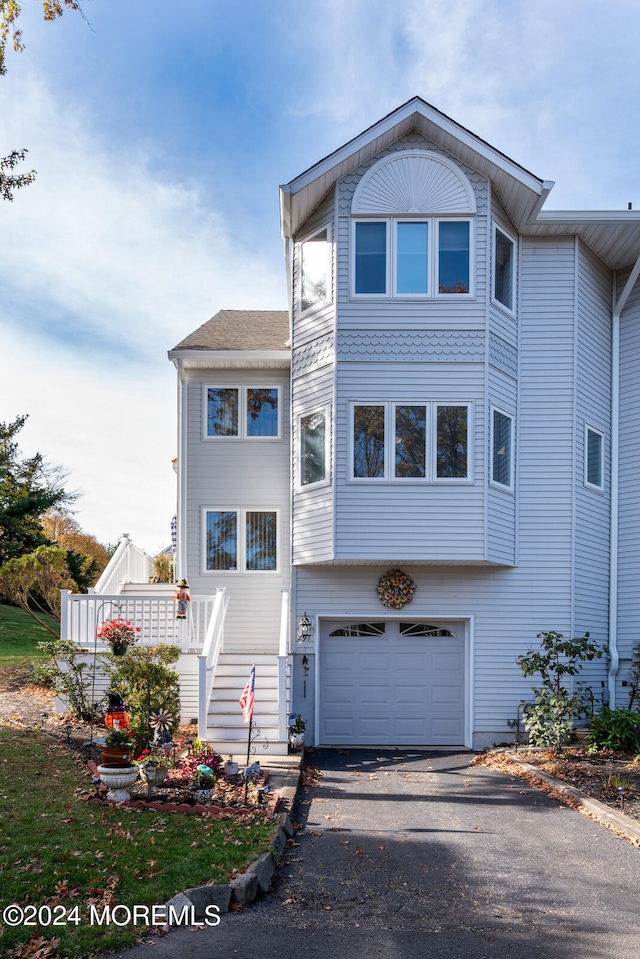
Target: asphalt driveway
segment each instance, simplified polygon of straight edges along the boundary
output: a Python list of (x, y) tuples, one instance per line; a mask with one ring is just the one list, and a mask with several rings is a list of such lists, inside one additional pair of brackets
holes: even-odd
[(472, 754), (416, 751), (320, 750), (308, 759), (320, 772), (316, 786), (301, 794), (293, 817), (301, 827), (286, 854), (271, 895), (244, 911), (224, 914), (218, 927), (199, 930), (176, 929), (153, 945), (141, 945), (124, 954), (131, 959), (219, 956), (241, 959), (351, 956), (520, 959), (636, 959), (640, 952), (639, 888), (640, 884), (640, 850), (584, 816), (498, 772), (470, 765)]

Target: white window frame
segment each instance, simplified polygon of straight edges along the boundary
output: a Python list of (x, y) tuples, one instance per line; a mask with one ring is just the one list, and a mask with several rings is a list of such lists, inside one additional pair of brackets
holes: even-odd
[[(333, 246), (331, 222), (329, 221), (296, 241), (297, 265), (297, 280), (296, 303), (298, 316), (303, 316), (330, 305), (333, 301)], [(303, 309), (302, 300), (303, 256), (303, 248), (306, 243), (310, 242), (325, 230), (327, 235), (326, 245), (327, 273), (327, 294), (324, 300)]]
[[(587, 488), (601, 493), (604, 492), (605, 471), (604, 452), (604, 433), (600, 430), (585, 422), (584, 429), (584, 484)], [(600, 441), (600, 484), (595, 484), (589, 481), (589, 434), (590, 432), (599, 437)]]
[[(349, 405), (348, 481), (357, 484), (373, 484), (390, 483), (403, 485), (410, 484), (433, 485), (473, 485), (474, 481), (473, 469), (474, 455), (473, 439), (474, 431), (474, 405), (472, 401), (446, 400), (434, 400), (368, 401), (350, 400)], [(426, 407), (425, 477), (395, 477), (395, 450), (396, 408), (405, 406)], [(459, 406), (467, 408), (467, 477), (437, 477), (437, 412), (439, 407)], [(356, 407), (384, 407), (384, 429), (385, 433), (384, 454), (384, 474), (378, 477), (354, 476), (354, 417)]]
[[(382, 299), (459, 300), (466, 300), (475, 298), (475, 216), (467, 214), (463, 216), (409, 216), (377, 217), (354, 216), (351, 221), (350, 260), (350, 296), (358, 300), (369, 299), (378, 300)], [(397, 224), (411, 222), (428, 223), (427, 275), (428, 293), (397, 293)], [(439, 224), (445, 222), (465, 222), (469, 224), (469, 291), (465, 293), (441, 293), (438, 288), (439, 272)], [(363, 222), (386, 223), (386, 246), (385, 293), (356, 293), (356, 225)]]
[[(491, 486), (504, 491), (514, 492), (515, 486), (515, 418), (513, 414), (498, 406), (491, 404), (489, 418), (490, 440), (489, 468), (490, 484)], [(495, 441), (494, 418), (496, 412), (510, 421), (510, 447), (509, 462), (510, 484), (504, 484), (497, 480), (494, 475), (494, 459)]]
[[(279, 574), (281, 565), (281, 521), (280, 510), (259, 506), (254, 507), (216, 506), (209, 505), (202, 508), (201, 513), (201, 568), (202, 574), (207, 576), (268, 575)], [(235, 513), (237, 518), (237, 568), (228, 570), (211, 569), (207, 568), (207, 513), (226, 512)], [(274, 570), (254, 570), (246, 568), (246, 521), (247, 513), (274, 513), (276, 518), (276, 565)]]
[[(492, 304), (512, 316), (516, 315), (516, 290), (517, 268), (517, 241), (515, 237), (506, 230), (498, 223), (494, 221), (492, 229), (492, 269), (490, 283), (490, 294)], [(512, 244), (512, 306), (509, 307), (495, 297), (496, 262), (497, 250), (497, 234), (498, 232)]]
[[(297, 416), (296, 423), (298, 448), (297, 453), (297, 482), (296, 487), (299, 492), (314, 490), (331, 485), (331, 431), (330, 406), (327, 404), (303, 411)], [(325, 426), (325, 474), (324, 478), (313, 483), (302, 484), (303, 465), (302, 419), (320, 413), (324, 414)]]
[[(249, 442), (276, 442), (282, 440), (282, 406), (283, 390), (280, 384), (268, 383), (261, 383), (252, 381), (248, 383), (233, 383), (227, 384), (211, 382), (203, 384), (202, 391), (203, 419), (203, 440), (219, 443), (240, 441), (245, 440)], [(232, 435), (222, 436), (213, 435), (208, 433), (208, 389), (237, 389), (239, 398), (238, 407), (238, 432)], [(247, 392), (254, 389), (276, 390), (277, 394), (277, 435), (257, 436), (249, 435), (247, 431)]]

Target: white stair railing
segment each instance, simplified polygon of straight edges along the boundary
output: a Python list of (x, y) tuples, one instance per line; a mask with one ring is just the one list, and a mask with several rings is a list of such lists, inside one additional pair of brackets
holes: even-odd
[(113, 595), (120, 592), (123, 583), (130, 582), (146, 583), (153, 574), (154, 562), (152, 557), (132, 543), (129, 535), (124, 533), (114, 554), (93, 588), (92, 593)]
[(224, 627), (224, 622), (229, 599), (225, 588), (218, 588), (216, 594), (202, 651), (198, 658), (198, 735), (202, 740), (206, 739), (207, 720), (218, 659), (223, 647)]
[(291, 636), (290, 613), (290, 589), (281, 589), (281, 610), (280, 639), (278, 661), (278, 735), (280, 741), (286, 741), (288, 737), (288, 720), (290, 709), (290, 699), (287, 680), (291, 664)]

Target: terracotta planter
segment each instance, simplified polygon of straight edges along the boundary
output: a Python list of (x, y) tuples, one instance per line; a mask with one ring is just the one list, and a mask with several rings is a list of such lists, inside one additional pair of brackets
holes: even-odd
[(109, 747), (101, 746), (102, 758), (102, 766), (109, 767), (121, 768), (125, 766), (131, 765), (134, 750), (133, 747)]

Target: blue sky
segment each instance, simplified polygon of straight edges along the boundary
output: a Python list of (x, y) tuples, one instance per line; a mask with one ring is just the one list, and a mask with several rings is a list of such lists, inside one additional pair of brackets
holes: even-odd
[(30, 414), (21, 436), (24, 453), (40, 451), (69, 471), (68, 486), (81, 491), (76, 517), (85, 530), (111, 543), (124, 531), (153, 553), (168, 543), (175, 500), (175, 377), (165, 352), (221, 308), (286, 308), (283, 250), (279, 233), (278, 184), (285, 183), (412, 96), (419, 95), (542, 178), (556, 181), (547, 209), (624, 209), (627, 202), (640, 206), (639, 92), (640, 4), (633, 0), (264, 0), (83, 0), (89, 25), (72, 13), (53, 23), (41, 22), (39, 0), (23, 0), (24, 53), (8, 55), (8, 75), (0, 80), (0, 155), (25, 146), (38, 181), (0, 208), (0, 421)]

